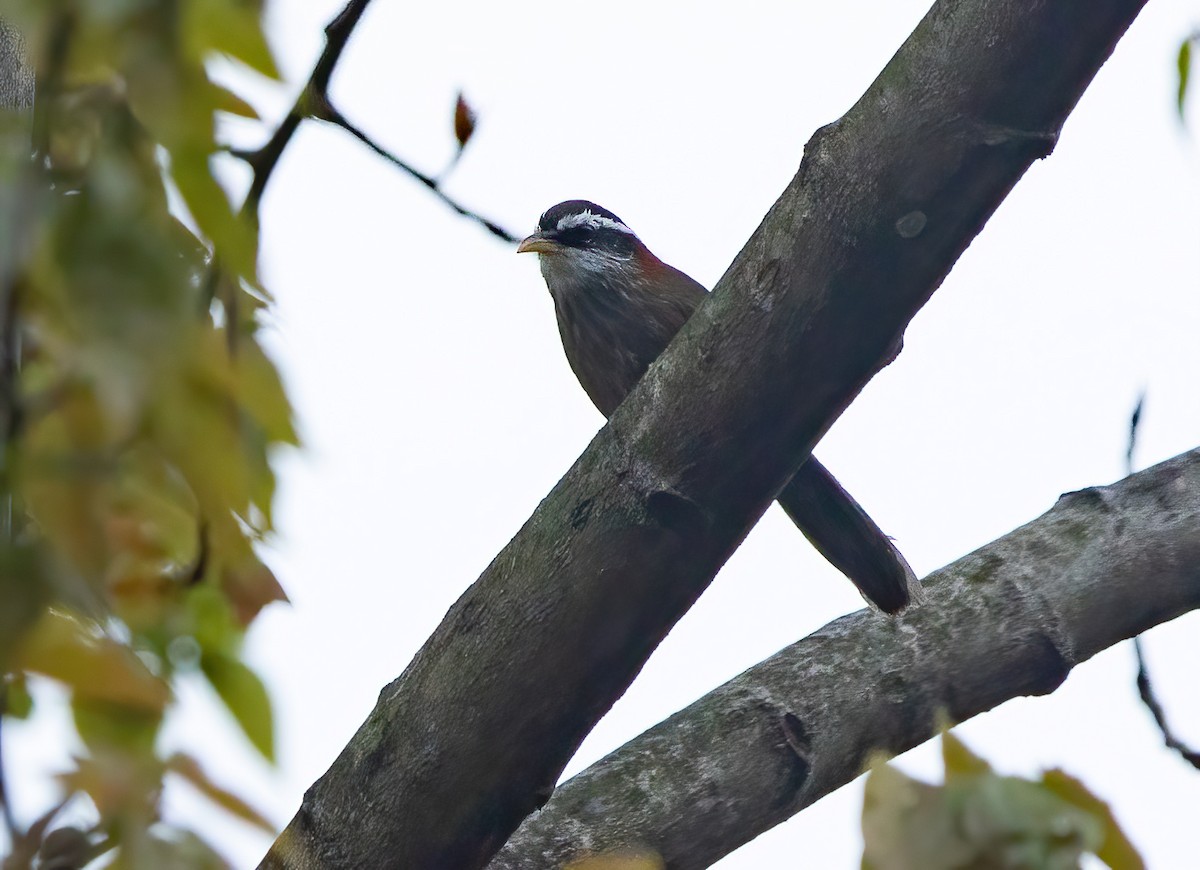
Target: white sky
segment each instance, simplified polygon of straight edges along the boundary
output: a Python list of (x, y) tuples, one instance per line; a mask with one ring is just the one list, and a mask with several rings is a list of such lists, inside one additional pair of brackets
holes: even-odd
[[(264, 278), (279, 300), (272, 345), (288, 383), (308, 448), (280, 461), (279, 540), (269, 556), (294, 603), (269, 609), (252, 631), (247, 655), (266, 677), (277, 705), (281, 764), (274, 773), (258, 762), (204, 688), (191, 686), (171, 740), (197, 743), (214, 774), (249, 795), (282, 826), (444, 613), (524, 521), (603, 423), (567, 369), (535, 257), (518, 257), (337, 130), (305, 125), (272, 182), (265, 205)], [(1173, 117), (1174, 55), (1180, 39), (1200, 22), (1200, 2), (1153, 0), (1069, 120), (1056, 153), (1028, 173), (909, 330), (903, 355), (869, 386), (816, 451), (925, 574), (1044, 512), (1060, 493), (1121, 477), (1128, 416), (1140, 388), (1149, 392), (1137, 461), (1142, 467), (1200, 444), (1200, 280), (1200, 149)], [(450, 113), (459, 86), (480, 113), (480, 126), (447, 189), (518, 233), (563, 198), (588, 197), (620, 214), (659, 255), (711, 287), (795, 171), (806, 139), (851, 106), (927, 10), (927, 0), (848, 0), (842, 3), (701, 3), (509, 4), (374, 4), (343, 59), (333, 87), (338, 108), (382, 142), (427, 171), (438, 171), (453, 154)], [(1133, 689), (1132, 650), (1125, 644), (1078, 668), (1053, 697), (1013, 701), (959, 729), (969, 744), (1006, 772), (1028, 774), (1059, 764), (1107, 799), (1154, 869), (1192, 866), (1200, 776), (1166, 751)], [(820, 560), (774, 507), (569, 765), (573, 773), (748, 666), (862, 603), (851, 586)], [(727, 858), (720, 868), (858, 866), (861, 783), (849, 786)], [(1153, 631), (1147, 641), (1158, 688), (1179, 731), (1200, 745), (1200, 698), (1195, 691), (1196, 615)], [(270, 30), (291, 81), (306, 78), (338, 1), (276, 2)], [(63, 746), (46, 722), (13, 730), (6, 748), (16, 797), (31, 809)], [(270, 841), (208, 812), (183, 788), (170, 792), (171, 812), (210, 833), (238, 866), (253, 865)], [(904, 768), (929, 777), (939, 772), (935, 747), (905, 755)], [(269, 117), (289, 104), (291, 94), (255, 87), (257, 104)]]

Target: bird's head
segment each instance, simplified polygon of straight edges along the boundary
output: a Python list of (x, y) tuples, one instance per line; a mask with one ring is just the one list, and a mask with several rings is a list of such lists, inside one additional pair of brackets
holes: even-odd
[(538, 253), (541, 270), (553, 300), (561, 336), (568, 359), (586, 392), (605, 416), (611, 413), (705, 297), (706, 289), (685, 274), (657, 259), (617, 215), (586, 200), (570, 200), (551, 207), (540, 217), (536, 231), (519, 244), (518, 253)]
[(633, 280), (655, 261), (653, 256), (627, 225), (613, 213), (602, 207), (586, 200), (570, 200), (554, 206), (542, 214), (535, 232), (523, 240), (518, 247), (518, 253), (538, 253), (542, 272), (552, 293), (599, 279), (606, 282), (622, 275)]

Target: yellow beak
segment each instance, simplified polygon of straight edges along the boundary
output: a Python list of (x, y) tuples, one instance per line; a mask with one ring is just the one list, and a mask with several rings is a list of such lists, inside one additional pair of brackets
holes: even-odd
[(524, 253), (533, 252), (541, 254), (544, 253), (553, 253), (561, 249), (562, 246), (557, 242), (539, 232), (536, 232), (520, 242), (517, 249), (517, 253)]

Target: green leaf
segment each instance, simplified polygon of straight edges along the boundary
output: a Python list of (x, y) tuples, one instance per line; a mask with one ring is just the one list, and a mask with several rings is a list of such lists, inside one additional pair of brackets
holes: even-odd
[(965, 744), (947, 730), (942, 735), (942, 750), (947, 782), (956, 776), (966, 776), (992, 773), (992, 768), (987, 762), (970, 751)]
[(233, 618), (230, 600), (212, 583), (202, 583), (190, 589), (187, 596), (187, 604), (191, 619), (190, 632), (204, 655), (236, 656), (244, 634)]
[(12, 544), (0, 547), (0, 620), (0, 673), (21, 673), (13, 658), (19, 654), (22, 639), (42, 614), (55, 586), (62, 578), (56, 576), (53, 568), (38, 550), (27, 544)]
[(183, 28), (189, 51), (194, 58), (203, 60), (209, 52), (219, 52), (239, 61), (266, 77), (279, 80), (280, 74), (262, 28), (261, 11), (258, 5), (240, 0), (188, 0)]
[(239, 397), (246, 411), (251, 415), (262, 431), (266, 441), (293, 445), (299, 444), (293, 420), (293, 412), (282, 383), (278, 369), (255, 340), (243, 340), (239, 345), (239, 350), (235, 364)]
[(76, 693), (72, 703), (72, 710), (76, 729), (86, 745), (97, 755), (108, 755), (114, 752), (143, 760), (149, 765), (154, 757), (154, 751), (162, 720), (162, 713), (104, 701)]
[(935, 870), (958, 866), (970, 866), (973, 850), (957, 831), (955, 814), (945, 800), (941, 790), (911, 778), (892, 765), (883, 765), (872, 770), (866, 779), (862, 820), (864, 840), (862, 870)]
[(951, 870), (955, 868), (1027, 868), (1031, 870), (1075, 870), (1083, 853), (1102, 855), (1115, 870), (1141, 870), (1138, 860), (1104, 805), (1064, 775), (1052, 771), (1041, 783), (997, 774), (958, 740), (943, 734), (947, 773), (945, 785), (924, 784), (887, 765), (873, 770), (867, 780), (863, 811), (863, 870)]
[(27, 719), (33, 710), (33, 699), (28, 690), (27, 682), (24, 673), (18, 673), (13, 675), (3, 690), (4, 694), (3, 714), (19, 720)]
[(1062, 799), (1084, 811), (1102, 823), (1105, 836), (1103, 844), (1096, 850), (1095, 855), (1113, 870), (1144, 870), (1145, 864), (1140, 855), (1117, 822), (1109, 805), (1091, 792), (1082, 782), (1059, 769), (1052, 769), (1043, 773), (1042, 782), (1044, 787)]
[(1177, 102), (1177, 109), (1180, 119), (1184, 119), (1185, 104), (1189, 82), (1190, 74), (1192, 37), (1182, 41), (1178, 52), (1177, 61), (1178, 79)]
[(213, 176), (210, 163), (212, 148), (170, 148), (172, 177), (191, 214), (200, 230), (213, 244), (217, 254), (233, 273), (253, 284), (258, 283), (257, 264), (257, 231), (253, 222), (238, 214), (233, 208), (225, 191)]
[(248, 667), (236, 658), (220, 654), (206, 653), (201, 656), (201, 668), (211, 684), (252, 744), (268, 761), (274, 762), (274, 739), (272, 710), (266, 689), (259, 677)]

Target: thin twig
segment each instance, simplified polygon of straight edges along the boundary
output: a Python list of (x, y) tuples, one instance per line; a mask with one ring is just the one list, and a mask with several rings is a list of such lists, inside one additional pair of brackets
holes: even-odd
[(1135, 636), (1133, 640), (1138, 663), (1137, 686), (1141, 699), (1152, 714), (1156, 723), (1164, 738), (1165, 745), (1179, 754), (1185, 761), (1200, 771), (1200, 753), (1190, 748), (1176, 737), (1167, 724), (1164, 711), (1153, 690), (1139, 638)]
[(439, 180), (422, 172), (375, 142), (333, 108), (329, 94), (329, 87), (333, 72), (355, 28), (371, 0), (350, 0), (340, 13), (325, 27), (326, 45), (296, 103), (268, 141), (257, 151), (231, 150), (231, 154), (245, 160), (253, 169), (253, 178), (241, 211), (256, 217), (266, 187), (284, 151), (302, 122), (308, 118), (323, 120), (341, 127), (370, 148), (374, 152), (421, 183), (446, 205), (458, 214), (478, 223), (494, 235), (509, 243), (516, 243), (520, 238), (443, 193)]
[(1127, 476), (1134, 473), (1133, 458), (1146, 397), (1144, 388), (1140, 393), (1130, 418), (1130, 424), (1128, 442), (1126, 454), (1126, 468)]
[[(1139, 696), (1152, 715), (1164, 738), (1165, 745), (1179, 753), (1183, 759), (1196, 768), (1200, 770), (1200, 754), (1190, 748), (1175, 737), (1167, 725), (1164, 711), (1153, 690), (1146, 662), (1139, 637), (1133, 637), (1133, 643), (1138, 664), (1137, 685)], [(1133, 458), (1147, 394), (1144, 389), (1139, 395), (1130, 417), (1130, 424), (1126, 456), (1127, 476), (1134, 473)]]
[[(350, 123), (333, 108), (329, 96), (329, 86), (334, 70), (356, 27), (371, 0), (350, 0), (325, 28), (326, 44), (309, 77), (291, 109), (267, 142), (256, 150), (228, 149), (228, 153), (242, 160), (251, 167), (253, 174), (250, 186), (239, 211), (244, 218), (257, 222), (262, 198), (283, 153), (303, 121), (310, 118), (324, 120), (341, 126), (381, 156), (422, 183), (437, 197), (457, 213), (477, 222), (494, 235), (512, 244), (519, 238), (455, 201), (442, 191), (438, 182), (379, 146)], [(219, 264), (214, 254), (203, 277), (201, 299), (206, 313), (217, 293)], [(232, 356), (237, 311), (226, 311), (226, 323)], [(236, 291), (232, 296), (232, 305), (236, 305)]]
[(494, 222), (465, 207), (443, 192), (439, 180), (423, 173), (378, 144), (359, 128), (346, 119), (336, 108), (327, 102), (314, 117), (344, 129), (375, 153), (406, 173), (429, 189), (436, 197), (458, 214), (479, 223), (492, 234), (509, 243), (517, 243), (521, 239)]
[(243, 212), (250, 211), (256, 216), (262, 196), (284, 150), (303, 120), (310, 115), (312, 95), (327, 94), (332, 74), (358, 22), (372, 0), (350, 0), (325, 28), (326, 44), (305, 86), (288, 114), (267, 143), (258, 150), (243, 156), (253, 169), (254, 176), (242, 208)]

